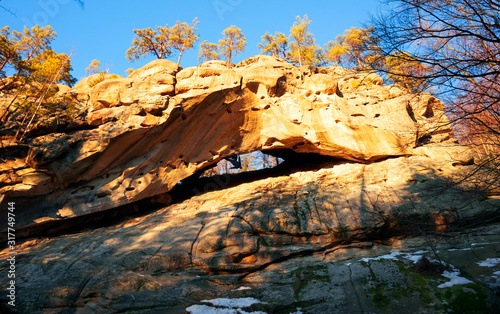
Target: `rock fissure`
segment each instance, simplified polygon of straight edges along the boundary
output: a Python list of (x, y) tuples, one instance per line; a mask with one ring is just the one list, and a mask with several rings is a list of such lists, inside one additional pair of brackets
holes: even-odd
[(89, 282), (94, 278), (90, 277), (83, 280), (83, 281), (80, 285), (77, 292), (76, 292), (74, 297), (73, 300), (73, 304), (77, 302), (81, 297), (83, 292), (87, 286)]
[(245, 279), (248, 276), (254, 273), (265, 270), (267, 268), (273, 265), (291, 260), (291, 259), (308, 256), (312, 256), (314, 254), (324, 252), (326, 250), (341, 244), (338, 242), (336, 243), (332, 243), (322, 247), (314, 249), (307, 249), (292, 253), (288, 255), (277, 258), (271, 261), (258, 266), (247, 269), (242, 270), (243, 273), (239, 278), (240, 281)]
[(204, 220), (208, 214), (209, 213), (206, 213), (202, 216), (201, 225), (194, 239), (192, 240), (188, 254), (190, 261), (190, 265), (193, 266), (193, 253), (195, 245), (199, 238), (205, 227), (206, 223), (204, 223)]

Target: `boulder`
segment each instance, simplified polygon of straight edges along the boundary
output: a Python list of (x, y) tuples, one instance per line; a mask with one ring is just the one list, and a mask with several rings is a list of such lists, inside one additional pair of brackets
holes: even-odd
[(148, 63), (148, 64), (136, 70), (129, 74), (127, 78), (132, 79), (144, 78), (158, 74), (163, 75), (170, 75), (175, 76), (176, 73), (180, 71), (181, 67), (180, 67), (174, 62), (168, 60), (162, 59), (158, 59)]

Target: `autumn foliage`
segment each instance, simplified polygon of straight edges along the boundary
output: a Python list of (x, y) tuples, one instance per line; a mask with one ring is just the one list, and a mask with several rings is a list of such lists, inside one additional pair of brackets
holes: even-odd
[(274, 36), (267, 33), (262, 36), (263, 43), (257, 44), (263, 54), (270, 54), (284, 61), (299, 65), (302, 69), (302, 65), (319, 65), (323, 63), (322, 58), (322, 49), (316, 45), (314, 37), (309, 28), (311, 21), (309, 20), (307, 14), (303, 17), (297, 16), (296, 20), (290, 30), (290, 34), (288, 37), (284, 34), (280, 32), (276, 32)]
[(241, 31), (241, 29), (233, 25), (233, 26), (226, 28), (223, 32), (223, 38), (219, 40), (219, 44), (218, 47), (221, 55), (226, 57), (227, 63), (227, 68), (231, 67), (232, 63), (232, 57), (237, 54), (245, 51), (246, 41), (245, 37)]
[(178, 21), (173, 27), (163, 26), (156, 26), (156, 31), (150, 28), (140, 29), (134, 29), (135, 36), (132, 42), (132, 47), (127, 50), (126, 54), (128, 61), (135, 61), (142, 57), (149, 55), (155, 56), (159, 59), (164, 59), (170, 56), (174, 52), (171, 50), (177, 50), (179, 55), (177, 63), (179, 66), (182, 55), (185, 51), (191, 49), (199, 39), (198, 31), (196, 27), (199, 21), (195, 18), (190, 25), (187, 23)]
[[(480, 157), (491, 156), (498, 160), (500, 153), (500, 86), (499, 82), (500, 28), (498, 23), (500, 8), (494, 0), (432, 0), (424, 2), (417, 0), (390, 0), (393, 9), (384, 16), (372, 19), (374, 26), (365, 28), (352, 27), (325, 44), (323, 48), (318, 45), (310, 29), (311, 22), (307, 15), (297, 16), (287, 35), (279, 31), (264, 34), (258, 46), (261, 52), (302, 67), (312, 65), (320, 66), (331, 65), (380, 74), (388, 82), (399, 85), (410, 93), (417, 93), (429, 89), (446, 101), (447, 108), (457, 135), (463, 143), (472, 144)], [(21, 32), (11, 31), (8, 26), (0, 29), (0, 91), (15, 89), (17, 93), (14, 100), (20, 97), (34, 103), (44, 95), (48, 95), (49, 85), (56, 83), (74, 84), (75, 80), (71, 75), (71, 59), (67, 54), (53, 52), (51, 42), (57, 37), (55, 32), (50, 26), (42, 27), (36, 26), (30, 29), (26, 28)], [(171, 28), (167, 25), (133, 30), (135, 37), (125, 55), (130, 62), (149, 55), (161, 59), (168, 58), (174, 54), (178, 55), (177, 65), (187, 50), (192, 49), (200, 37), (197, 30), (198, 21), (196, 17), (190, 24), (178, 21)], [(199, 45), (198, 56), (199, 63), (223, 58), (231, 68), (234, 57), (245, 50), (246, 39), (241, 29), (233, 25), (223, 30), (221, 39), (216, 43), (204, 41)], [(87, 70), (89, 76), (100, 71), (98, 61), (94, 60)], [(5, 119), (10, 107), (2, 113), (1, 118)]]
[(40, 27), (36, 25), (29, 30), (26, 26), (22, 32), (14, 31), (10, 32), (9, 27), (5, 27), (0, 30), (0, 91), (13, 94), (13, 98), (0, 115), (2, 121), (10, 118), (12, 108), (23, 116), (21, 126), (31, 117), (31, 122), (42, 105), (56, 92), (55, 84), (64, 83), (71, 86), (77, 81), (69, 74), (72, 69), (70, 56), (64, 53), (57, 53), (51, 48), (51, 44), (57, 35), (51, 26)]
[(363, 70), (370, 69), (374, 60), (376, 60), (378, 56), (377, 52), (378, 52), (377, 40), (371, 35), (373, 28), (358, 28), (352, 27), (344, 32), (342, 35), (338, 35), (335, 41), (328, 42), (326, 46), (326, 58), (335, 65), (340, 65), (345, 67), (352, 68), (359, 70)]
[(198, 58), (198, 62), (201, 63), (212, 60), (218, 60), (219, 56), (218, 49), (218, 45), (214, 43), (211, 43), (205, 40), (200, 44), (199, 49)]

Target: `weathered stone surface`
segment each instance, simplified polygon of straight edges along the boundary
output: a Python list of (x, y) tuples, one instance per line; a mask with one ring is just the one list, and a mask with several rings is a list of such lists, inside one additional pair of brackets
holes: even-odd
[[(51, 194), (34, 199), (25, 199), (34, 196), (29, 188), (24, 196), (22, 187), (6, 183), (2, 190), (6, 197), (30, 207), (31, 218), (17, 222), (24, 227), (39, 218), (59, 219), (58, 210), (76, 204), (78, 208), (86, 208), (82, 213), (90, 213), (117, 207), (168, 192), (180, 181), (230, 155), (247, 153), (259, 150), (285, 157), (287, 150), (299, 153), (312, 153), (357, 163), (370, 163), (392, 157), (418, 155), (417, 147), (435, 143), (445, 145), (454, 144), (450, 127), (442, 127), (447, 122), (442, 103), (428, 94), (408, 95), (393, 86), (383, 86), (381, 77), (372, 73), (361, 73), (334, 68), (311, 68), (303, 78), (296, 67), (268, 56), (257, 56), (245, 60), (231, 69), (227, 69), (217, 62), (208, 62), (197, 67), (181, 70), (170, 61), (157, 60), (131, 74), (128, 78), (106, 79), (88, 90), (89, 98), (79, 105), (87, 107), (86, 124), (94, 129), (59, 134), (60, 138), (50, 141), (50, 136), (34, 139), (26, 162), (32, 167), (39, 168), (52, 177), (41, 190)], [(83, 81), (65, 94), (70, 96), (87, 88)], [(435, 149), (429, 145), (428, 151)]]
[[(486, 312), (498, 307), (498, 298), (490, 289), (497, 289), (498, 263), (487, 271), (476, 263), (498, 256), (498, 225), (470, 231), (465, 240), (454, 232), (444, 239), (434, 238), (433, 233), (457, 230), (458, 223), (494, 221), (491, 214), (500, 208), (500, 200), (461, 179), (475, 167), (470, 150), (457, 144), (443, 110), (443, 104), (429, 94), (408, 95), (398, 86), (383, 86), (381, 76), (334, 67), (326, 68), (308, 67), (301, 73), (296, 67), (268, 56), (255, 56), (227, 70), (224, 63), (213, 61), (182, 70), (170, 61), (158, 60), (132, 73), (128, 78), (106, 79), (92, 87), (85, 81), (57, 96), (64, 100), (72, 97), (81, 124), (57, 127), (60, 115), (52, 115), (25, 144), (2, 138), (0, 173), (0, 214), (7, 218), (7, 203), (14, 202), (18, 244), (31, 235), (41, 236), (18, 245), (16, 287), (20, 312), (80, 311), (85, 312), (183, 312), (194, 308), (211, 311), (210, 299), (221, 297), (252, 297), (262, 302), (243, 308), (247, 311), (323, 313), (410, 311), (417, 312), (449, 312), (481, 305)], [(273, 169), (200, 179), (198, 174), (226, 157), (260, 151), (284, 158), (285, 162)], [(437, 272), (426, 278), (414, 264), (419, 252), (461, 268), (474, 282), (459, 286), (445, 287), (448, 280)], [(482, 243), (473, 258), (464, 259), (462, 253), (477, 246), (469, 243)], [(424, 233), (425, 237), (408, 239), (393, 237)], [(0, 269), (7, 270), (10, 266), (3, 257)], [(7, 220), (0, 220), (0, 229), (7, 229)], [(152, 214), (137, 213), (152, 208)], [(130, 214), (136, 218), (118, 219)], [(236, 289), (244, 285), (251, 291)]]
[[(491, 267), (480, 266), (482, 262), (497, 258), (500, 240), (497, 225), (469, 231), (466, 236), (433, 237), (430, 233), (424, 238), (402, 239), (385, 239), (385, 244), (379, 241), (372, 242), (366, 237), (379, 238), (372, 233), (385, 225), (383, 209), (406, 213), (414, 210), (378, 199), (377, 195), (388, 193), (389, 182), (378, 190), (368, 165), (366, 172), (359, 172), (361, 165), (347, 170), (341, 165), (336, 168), (261, 180), (221, 191), (207, 193), (148, 215), (128, 220), (115, 225), (56, 238), (29, 241), (19, 246), (16, 262), (17, 276), (17, 307), (20, 311), (33, 313), (71, 308), (81, 311), (101, 312), (162, 310), (166, 312), (185, 310), (194, 305), (208, 305), (202, 301), (223, 297), (229, 298), (252, 297), (262, 301), (260, 305), (248, 309), (268, 312), (300, 310), (304, 313), (343, 313), (347, 310), (379, 313), (409, 309), (416, 312), (481, 309), (487, 312), (497, 308), (499, 299), (490, 289), (498, 289), (499, 262)], [(422, 275), (414, 271), (416, 261), (423, 255), (435, 261), (434, 250), (441, 260), (463, 271), (460, 277), (468, 279), (468, 283), (446, 287), (450, 280), (438, 274)], [(414, 203), (423, 207), (440, 203), (422, 196), (427, 181), (406, 182), (408, 192)], [(339, 195), (334, 186), (342, 186), (347, 191), (360, 184), (366, 184), (366, 198), (362, 196), (363, 189), (346, 196)], [(363, 174), (356, 182), (340, 182), (349, 171)], [(8, 269), (7, 250), (3, 250), (0, 269)], [(456, 205), (467, 197), (455, 190)], [(349, 236), (365, 242), (342, 242)], [(377, 200), (373, 208), (369, 199)], [(0, 300), (6, 305), (5, 293)], [(226, 271), (237, 275), (223, 275)], [(415, 166), (421, 163), (409, 161)], [(367, 205), (360, 206), (364, 199)]]
[(159, 59), (153, 61), (142, 67), (132, 72), (132, 73), (127, 77), (131, 79), (144, 78), (157, 74), (168, 75), (174, 76), (181, 68), (174, 62), (167, 60), (163, 59)]
[(244, 60), (235, 67), (242, 76), (242, 89), (248, 89), (262, 99), (268, 97), (278, 97), (284, 95), (287, 91), (290, 92), (300, 83), (300, 73), (298, 69), (290, 64), (281, 62), (274, 57), (264, 56), (257, 56)]

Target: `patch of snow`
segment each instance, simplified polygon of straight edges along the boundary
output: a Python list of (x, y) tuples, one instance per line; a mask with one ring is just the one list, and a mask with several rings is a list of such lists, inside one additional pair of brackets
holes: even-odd
[(418, 255), (417, 256), (417, 252), (413, 253), (415, 254), (405, 254), (404, 257), (409, 260), (413, 262), (415, 264), (422, 258), (422, 254)]
[(500, 258), (489, 258), (484, 261), (481, 262), (477, 262), (478, 265), (484, 267), (493, 267), (499, 264), (500, 264)]
[(399, 252), (393, 252), (390, 254), (382, 255), (377, 257), (363, 258), (360, 260), (365, 262), (374, 261), (378, 261), (384, 259), (397, 260), (397, 256), (401, 255), (403, 253)]
[(210, 303), (215, 306), (225, 307), (232, 308), (243, 308), (252, 306), (253, 304), (262, 303), (261, 301), (254, 298), (249, 297), (247, 298), (236, 298), (232, 299), (224, 298), (220, 298), (209, 300), (203, 300), (200, 302), (206, 303)]
[(250, 290), (253, 288), (249, 287), (243, 286), (241, 287), (237, 288), (239, 289), (232, 290), (235, 291), (239, 291)]
[(193, 314), (239, 314), (237, 310), (233, 309), (228, 309), (214, 308), (209, 306), (203, 305), (194, 305), (187, 308), (186, 309), (187, 312)]
[(353, 263), (348, 262), (350, 263), (346, 263), (344, 264), (348, 267)]
[(412, 254), (421, 255), (422, 255), (426, 253), (428, 253), (428, 251), (420, 250), (421, 251), (417, 251)]
[(421, 255), (425, 253), (428, 251), (418, 251), (414, 253), (412, 253), (392, 252), (391, 254), (382, 255), (377, 257), (366, 258), (362, 258), (361, 261), (367, 262), (372, 261), (376, 261), (384, 259), (393, 260), (398, 260), (398, 257), (404, 258), (409, 260), (415, 263), (423, 256)]
[(300, 310), (303, 309), (299, 307), (298, 309), (297, 307), (297, 311), (292, 313), (289, 314), (302, 314), (304, 313)]
[(486, 245), (495, 244), (499, 242), (492, 242), (490, 243), (472, 243), (471, 246)]
[(448, 271), (444, 271), (442, 275), (442, 276), (450, 279), (450, 281), (442, 284), (437, 287), (440, 288), (445, 288), (450, 287), (456, 285), (462, 285), (470, 283), (472, 283), (472, 281), (460, 276), (460, 272), (458, 271), (454, 271), (452, 272)]
[(500, 271), (496, 271), (492, 274), (495, 276), (500, 276)]
[[(223, 298), (219, 298), (211, 300), (205, 300), (199, 301), (205, 303), (211, 303), (214, 307), (206, 305), (193, 305), (185, 309), (187, 312), (193, 314), (267, 314), (260, 311), (251, 312), (247, 312), (241, 309), (250, 306), (257, 303), (265, 303), (253, 298), (237, 298), (233, 299)], [(248, 287), (242, 287), (240, 288), (251, 289)]]
[(448, 251), (452, 252), (455, 251), (468, 251), (473, 249), (470, 248), (465, 248), (461, 249), (449, 249)]

